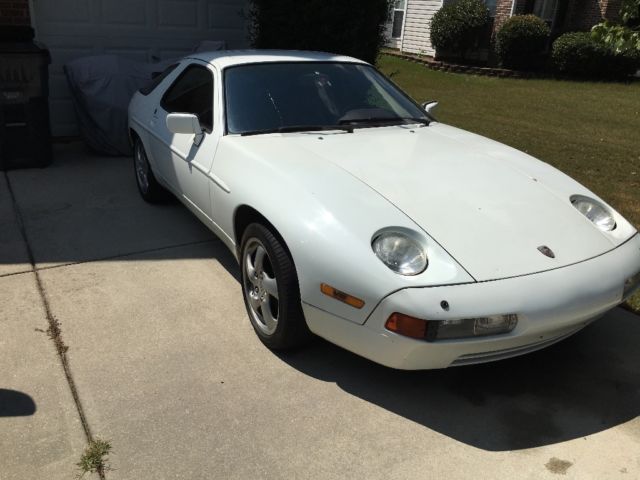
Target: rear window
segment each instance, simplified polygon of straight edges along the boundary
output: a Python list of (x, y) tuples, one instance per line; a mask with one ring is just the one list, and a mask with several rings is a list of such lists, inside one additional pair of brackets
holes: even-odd
[(140, 93), (144, 95), (148, 95), (180, 64), (176, 63), (168, 67), (163, 71), (154, 75), (152, 73), (152, 80), (146, 85), (139, 90)]

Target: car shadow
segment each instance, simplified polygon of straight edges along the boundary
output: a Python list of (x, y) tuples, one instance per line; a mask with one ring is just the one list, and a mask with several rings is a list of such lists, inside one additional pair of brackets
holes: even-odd
[(34, 415), (36, 409), (36, 405), (33, 399), (28, 395), (22, 392), (8, 389), (0, 389), (0, 417), (13, 417)]
[(640, 322), (635, 315), (617, 309), (610, 314), (573, 337), (547, 349), (524, 356), (493, 363), (429, 371), (399, 371), (383, 367), (323, 341), (318, 341), (309, 348), (292, 353), (278, 355), (282, 360), (301, 372), (326, 382), (332, 382), (346, 392), (463, 443), (489, 451), (507, 451), (538, 447), (587, 436), (624, 423), (637, 417), (640, 412), (640, 378), (638, 371), (640, 353), (632, 339), (640, 336)]
[(100, 157), (88, 150), (81, 142), (54, 145), (54, 163), (47, 168), (11, 170), (0, 176), (0, 275), (21, 272), (28, 268), (31, 256), (39, 267), (44, 267), (100, 260), (113, 260), (124, 261), (135, 258), (135, 254), (160, 250), (170, 254), (169, 249), (217, 240), (214, 234), (175, 199), (155, 205), (144, 202), (137, 191), (132, 160), (125, 157)]

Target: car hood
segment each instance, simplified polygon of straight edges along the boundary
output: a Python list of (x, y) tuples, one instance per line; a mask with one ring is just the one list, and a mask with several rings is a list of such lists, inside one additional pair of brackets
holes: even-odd
[[(443, 124), (433, 123), (429, 127), (412, 128), (403, 126), (366, 129), (358, 129), (353, 133), (293, 134), (270, 136), (252, 141), (253, 148), (299, 158), (320, 157), (360, 180), (399, 209), (436, 241), (478, 281), (483, 281), (530, 274), (573, 264), (604, 253), (616, 247), (623, 240), (601, 232), (571, 205), (569, 195), (579, 193), (597, 197), (567, 176), (547, 165), (502, 144)], [(538, 249), (545, 246), (552, 250), (555, 258), (548, 257)], [(280, 149), (272, 143), (281, 141)], [(376, 212), (362, 212), (375, 217)]]

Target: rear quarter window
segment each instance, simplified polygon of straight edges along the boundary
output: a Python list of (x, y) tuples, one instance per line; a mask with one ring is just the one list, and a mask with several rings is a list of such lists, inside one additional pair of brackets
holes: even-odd
[(160, 73), (155, 75), (149, 83), (141, 88), (140, 88), (139, 92), (143, 95), (149, 95), (171, 72), (177, 68), (179, 64), (178, 63), (171, 65), (164, 70)]

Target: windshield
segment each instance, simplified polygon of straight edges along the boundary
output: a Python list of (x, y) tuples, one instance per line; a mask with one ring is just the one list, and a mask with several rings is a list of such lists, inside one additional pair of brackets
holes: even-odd
[(236, 66), (225, 70), (225, 84), (227, 132), (234, 134), (254, 134), (284, 131), (325, 130), (333, 128), (347, 130), (354, 128), (412, 123), (429, 123), (425, 112), (374, 68), (366, 65), (342, 63), (299, 62), (295, 63), (267, 63)]

